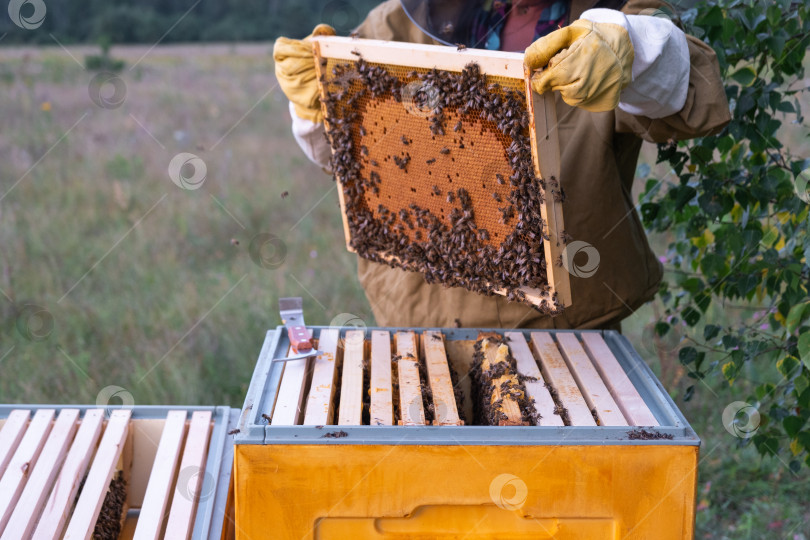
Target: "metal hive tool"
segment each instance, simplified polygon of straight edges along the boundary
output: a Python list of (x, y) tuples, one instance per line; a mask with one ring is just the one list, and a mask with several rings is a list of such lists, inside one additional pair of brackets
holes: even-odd
[(553, 315), (571, 303), (568, 275), (562, 267), (565, 238), (562, 216), (563, 194), (559, 179), (559, 148), (555, 134), (556, 114), (552, 96), (532, 94), (521, 54), (335, 37), (318, 37), (313, 44), (328, 135), (333, 151), (332, 163), (337, 181), (348, 249), (368, 259), (424, 274), (427, 282), (462, 287), (486, 294), (501, 294)]

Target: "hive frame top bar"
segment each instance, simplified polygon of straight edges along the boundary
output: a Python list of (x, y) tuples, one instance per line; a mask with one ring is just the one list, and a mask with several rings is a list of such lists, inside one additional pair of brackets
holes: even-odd
[(468, 49), (458, 50), (453, 47), (412, 43), (330, 36), (321, 36), (311, 38), (319, 47), (321, 56), (352, 61), (358, 60), (357, 52), (368, 62), (393, 65), (410, 66), (422, 65), (449, 71), (462, 71), (465, 66), (473, 61), (479, 64), (482, 73), (492, 75), (520, 79), (524, 79), (524, 53), (494, 51), (483, 49)]
[[(627, 339), (616, 331), (536, 330), (517, 329), (527, 337), (533, 332), (548, 332), (552, 334), (596, 332), (601, 334), (613, 354), (659, 423), (653, 430), (661, 434), (672, 435), (672, 439), (641, 440), (629, 438), (629, 433), (640, 428), (635, 426), (625, 427), (599, 426), (595, 427), (493, 426), (300, 426), (268, 426), (261, 414), (273, 409), (284, 363), (272, 362), (273, 358), (285, 355), (290, 343), (285, 326), (279, 326), (274, 330), (268, 331), (250, 384), (238, 426), (240, 431), (234, 438), (234, 444), (357, 444), (440, 445), (676, 445), (700, 446), (700, 440), (661, 384)], [(422, 332), (432, 330), (443, 332), (446, 340), (475, 340), (480, 332), (501, 332), (510, 331), (504, 329), (377, 327), (365, 328), (367, 334), (374, 330)], [(328, 432), (345, 431), (345, 437), (324, 437)], [(317, 337), (327, 326), (309, 327)], [(340, 328), (341, 337), (348, 331), (356, 328)]]

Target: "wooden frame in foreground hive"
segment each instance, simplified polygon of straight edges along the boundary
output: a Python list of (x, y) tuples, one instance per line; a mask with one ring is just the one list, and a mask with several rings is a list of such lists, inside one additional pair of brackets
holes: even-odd
[[(424, 129), (430, 122), (430, 131), (425, 134), (414, 133), (413, 119), (402, 113), (393, 121), (398, 123), (404, 117), (411, 118), (404, 122), (406, 126), (395, 126), (393, 122), (384, 119), (383, 115), (391, 112), (380, 99), (370, 105), (362, 105), (365, 112), (351, 133), (343, 131), (354, 140), (353, 159), (343, 162), (353, 162), (357, 168), (369, 167), (369, 163), (383, 171), (384, 182), (380, 182), (380, 174), (376, 175), (377, 185), (370, 188), (373, 195), (363, 192), (368, 209), (373, 208), (372, 200), (375, 195), (379, 198), (373, 202), (379, 202), (385, 198), (385, 189), (392, 189), (392, 184), (403, 188), (396, 191), (395, 198), (401, 196), (403, 201), (399, 208), (406, 208), (406, 197), (401, 195), (408, 188), (415, 193), (409, 204), (417, 217), (417, 223), (427, 230), (426, 220), (419, 222), (428, 212), (420, 208), (425, 204), (436, 214), (428, 214), (431, 220), (438, 213), (437, 208), (440, 204), (441, 218), (449, 223), (450, 211), (444, 203), (436, 203), (441, 199), (451, 203), (458, 201), (461, 197), (450, 199), (455, 195), (448, 189), (441, 189), (436, 180), (440, 175), (442, 183), (457, 180), (456, 186), (464, 187), (469, 192), (478, 189), (473, 195), (471, 206), (466, 207), (475, 209), (475, 218), (471, 221), (488, 223), (487, 230), (474, 232), (476, 240), (495, 246), (501, 241), (498, 261), (509, 239), (519, 237), (525, 239), (527, 234), (536, 237), (529, 241), (529, 259), (536, 264), (538, 260), (537, 253), (542, 252), (545, 261), (539, 263), (543, 267), (541, 272), (526, 272), (526, 267), (516, 269), (514, 262), (526, 263), (519, 249), (511, 251), (512, 273), (505, 279), (506, 271), (500, 272), (506, 265), (497, 262), (490, 265), (490, 269), (495, 268), (500, 279), (487, 279), (492, 273), (474, 276), (469, 282), (475, 282), (475, 286), (469, 286), (465, 283), (459, 284), (473, 290), (485, 291), (508, 296), (552, 313), (557, 309), (572, 303), (568, 272), (563, 267), (564, 251), (567, 236), (564, 229), (562, 207), (563, 194), (560, 184), (560, 159), (559, 144), (556, 128), (556, 107), (554, 97), (549, 93), (540, 96), (532, 92), (529, 82), (532, 73), (523, 65), (523, 54), (471, 49), (458, 50), (452, 47), (358, 39), (329, 36), (313, 38), (313, 46), (327, 132), (335, 134), (333, 128), (342, 126), (345, 118), (334, 118), (326, 104), (329, 99), (335, 100), (334, 86), (330, 95), (328, 86), (336, 80), (334, 67), (356, 65), (362, 60), (367, 66), (380, 66), (402, 82), (398, 90), (397, 104), (405, 91), (413, 83), (415, 74), (421, 77), (432, 70), (460, 77), (470, 63), (477, 64), (477, 69), (487, 82), (498, 83), (500, 93), (511, 92), (521, 99), (528, 119), (528, 125), (522, 128), (522, 135), (531, 151), (531, 157), (528, 168), (536, 179), (529, 190), (523, 190), (532, 198), (534, 193), (540, 194), (531, 213), (521, 212), (513, 218), (507, 215), (507, 211), (514, 212), (515, 206), (509, 201), (504, 208), (494, 208), (499, 203), (508, 198), (497, 193), (510, 193), (508, 201), (512, 200), (514, 191), (503, 191), (517, 188), (511, 177), (505, 176), (516, 171), (515, 158), (509, 161), (512, 149), (506, 150), (508, 142), (504, 143), (504, 134), (493, 129), (494, 123), (490, 121), (488, 128), (486, 118), (471, 126), (477, 130), (480, 124), (479, 145), (473, 150), (472, 146), (478, 136), (475, 132), (467, 133), (466, 128), (470, 127), (467, 121), (470, 116), (462, 116), (458, 109), (445, 109), (450, 118), (445, 120), (444, 131), (435, 131), (433, 121), (422, 120)], [(351, 251), (368, 258), (368, 249), (360, 254), (356, 248), (357, 240), (352, 229), (357, 230), (357, 226), (350, 223), (349, 208), (352, 204), (351, 181), (346, 182), (346, 175), (335, 169), (335, 178), (339, 185), (338, 191), (347, 247)], [(378, 261), (413, 270), (407, 259), (389, 251), (375, 248), (372, 252)], [(410, 112), (417, 111), (416, 118), (426, 109), (424, 103), (413, 105), (416, 100), (412, 94), (403, 99), (399, 109), (407, 109), (410, 98)], [(473, 137), (472, 144), (468, 139), (467, 157), (459, 159), (467, 162), (454, 165), (457, 148), (464, 149), (464, 135)], [(381, 157), (387, 152), (377, 145), (377, 137), (385, 138), (398, 129), (402, 133), (400, 137), (388, 137), (386, 142), (388, 154), (382, 159), (373, 155), (376, 150)], [(423, 240), (411, 225), (410, 231), (400, 223), (400, 235), (409, 237), (414, 243)], [(438, 157), (440, 165), (447, 164), (436, 176), (428, 177), (433, 171), (425, 172), (426, 164), (435, 163)], [(449, 144), (439, 150), (442, 142), (451, 139), (456, 144), (455, 131), (459, 131), (460, 142), (450, 155)], [(445, 279), (445, 270), (438, 276), (427, 280), (459, 287), (458, 278), (455, 283)], [(368, 141), (375, 135), (370, 155), (368, 149), (359, 138), (367, 136), (365, 130), (369, 132)], [(469, 264), (479, 267), (484, 257), (479, 257), (482, 251), (478, 250)], [(429, 184), (435, 182), (432, 193), (424, 193), (426, 180)], [(395, 156), (391, 149), (402, 139), (399, 155)], [(340, 146), (333, 135), (331, 141), (334, 154)], [(490, 144), (482, 149), (480, 141), (489, 136)], [(349, 102), (352, 95), (337, 94), (338, 98)], [(500, 137), (503, 146), (493, 150), (497, 146), (495, 137)], [(528, 233), (519, 235), (515, 232), (519, 226)], [(376, 173), (369, 170), (365, 173), (373, 180)], [(367, 115), (368, 107), (374, 108), (373, 115)], [(373, 129), (381, 129), (383, 134), (371, 133)], [(441, 253), (445, 254), (451, 251), (445, 245)], [(375, 97), (367, 98), (363, 96), (361, 100), (374, 101)], [(530, 221), (527, 215), (536, 216), (535, 221)], [(463, 117), (465, 121), (464, 127), (459, 130)], [(421, 115), (426, 117), (434, 114), (436, 109), (431, 113)], [(387, 210), (379, 203), (379, 211)], [(423, 191), (416, 195), (416, 187)], [(452, 121), (457, 119), (458, 123), (454, 127)], [(446, 272), (456, 277), (458, 273)], [(391, 199), (391, 190), (386, 199)], [(476, 169), (469, 169), (471, 163)], [(490, 195), (496, 202), (488, 199)], [(412, 174), (408, 177), (409, 167)], [(490, 235), (496, 237), (490, 241)], [(447, 188), (449, 183), (441, 186)], [(394, 102), (389, 100), (388, 106)]]

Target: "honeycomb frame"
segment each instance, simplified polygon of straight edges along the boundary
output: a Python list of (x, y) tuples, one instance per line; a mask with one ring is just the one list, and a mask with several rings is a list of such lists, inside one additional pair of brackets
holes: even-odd
[[(336, 37), (313, 38), (313, 48), (326, 127), (332, 150), (347, 249), (371, 260), (422, 273), (428, 281), (463, 287), (482, 293), (505, 295), (554, 316), (571, 303), (569, 279), (562, 262), (566, 240), (562, 216), (563, 193), (559, 179), (559, 144), (556, 137), (556, 111), (552, 94), (542, 96), (532, 93), (522, 54)], [(370, 221), (379, 232), (388, 243), (362, 239), (362, 231)], [(450, 103), (451, 88), (460, 88), (453, 99), (461, 107), (435, 107), (434, 96), (426, 95), (425, 88), (439, 94), (438, 103)], [(436, 238), (452, 238), (454, 243), (441, 243), (437, 261)], [(503, 110), (517, 110), (523, 121), (517, 121)], [(482, 95), (491, 100), (478, 105), (473, 101)], [(469, 230), (458, 228), (469, 217)], [(443, 237), (434, 233), (444, 226)]]

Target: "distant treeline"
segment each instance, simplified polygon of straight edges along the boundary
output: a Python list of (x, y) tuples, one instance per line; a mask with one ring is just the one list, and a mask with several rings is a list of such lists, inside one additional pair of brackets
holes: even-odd
[(9, 3), (8, 14), (5, 9), (0, 10), (0, 46), (18, 44), (55, 43), (50, 33), (62, 43), (156, 43), (211, 41), (246, 41), (271, 40), (281, 35), (298, 38), (306, 36), (319, 22), (331, 24), (341, 34), (345, 35), (361, 22), (370, 9), (381, 0), (82, 0), (4, 0)]

